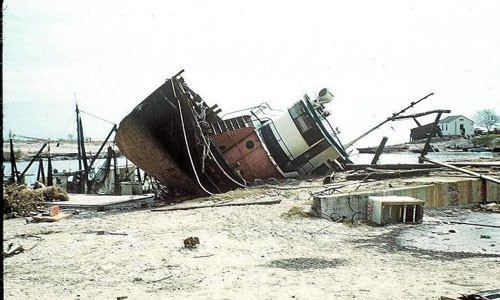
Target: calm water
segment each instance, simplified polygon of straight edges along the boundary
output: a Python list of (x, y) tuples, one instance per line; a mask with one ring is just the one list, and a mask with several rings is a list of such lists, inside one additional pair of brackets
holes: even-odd
[[(59, 172), (68, 172), (75, 171), (79, 169), (78, 160), (52, 160), (53, 169)], [(39, 167), (39, 162), (35, 161), (30, 167), (26, 173), (25, 177), (25, 181), (27, 185), (33, 184), (35, 182)], [(17, 161), (16, 165), (19, 172), (23, 172), (28, 165), (30, 161)], [(10, 176), (11, 172), (11, 167), (10, 162), (3, 162), (4, 170), (4, 176)], [(132, 163), (123, 157), (118, 157), (118, 166), (132, 165)], [(94, 169), (97, 171), (100, 166), (105, 162), (105, 159), (97, 159), (94, 165)], [(46, 177), (48, 167), (46, 159), (43, 166)]]

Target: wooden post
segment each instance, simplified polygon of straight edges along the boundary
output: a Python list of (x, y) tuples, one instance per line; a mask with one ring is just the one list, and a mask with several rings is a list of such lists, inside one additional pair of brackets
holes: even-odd
[(19, 178), (25, 177), (24, 176), (25, 174), (29, 169), (33, 163), (36, 159), (37, 158), (38, 158), (40, 154), (46, 146), (47, 146), (48, 142), (45, 142), (39, 150), (31, 160), (28, 165), (22, 173)]
[(120, 176), (119, 172), (117, 158), (116, 153), (113, 149), (112, 151), (112, 155), (114, 167), (114, 194), (117, 195), (121, 195)]
[(50, 154), (50, 152), (48, 158), (47, 182), (47, 186), (53, 186), (53, 171), (52, 160)]
[(439, 112), (438, 113), (429, 133), (429, 135), (423, 149), (420, 157), (419, 160), (420, 163), (422, 158), (431, 150), (430, 142), (436, 130), (436, 128), (442, 114), (443, 113)]
[(77, 160), (78, 158), (79, 169), (77, 170), (81, 171), (82, 169), (81, 153), (80, 142), (80, 134), (79, 109), (77, 103), (76, 105), (76, 111), (75, 109), (76, 115), (77, 134), (77, 147), (78, 153)]
[(39, 167), (37, 175), (37, 179), (36, 180), (40, 182), (40, 178), (42, 183), (47, 184), (45, 181), (45, 174), (43, 166), (43, 160), (41, 157), (39, 160)]
[(142, 185), (142, 180), (140, 171), (139, 167), (136, 167), (137, 172), (137, 176), (139, 183), (140, 181)]
[(383, 151), (385, 146), (388, 139), (388, 137), (384, 136), (379, 146), (371, 163), (371, 164), (375, 164), (377, 163), (379, 158)]
[(13, 144), (12, 134), (10, 134), (10, 153), (11, 173), (11, 180), (14, 184), (15, 183), (20, 181), (20, 178), (18, 170), (16, 165), (16, 161), (15, 156)]
[(108, 134), (104, 141), (101, 145), (99, 149), (94, 157), (91, 161), (89, 167), (88, 165), (88, 170), (90, 173), (90, 170), (92, 167), (94, 163), (100, 154), (102, 150), (108, 141), (113, 132), (115, 132), (117, 128), (117, 126), (115, 123), (113, 127), (111, 130)]

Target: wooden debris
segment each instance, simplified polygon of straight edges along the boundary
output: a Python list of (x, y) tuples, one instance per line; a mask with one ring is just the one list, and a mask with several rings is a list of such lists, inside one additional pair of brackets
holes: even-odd
[(194, 249), (195, 248), (200, 244), (199, 239), (198, 237), (190, 237), (184, 240), (184, 248), (190, 249)]
[(500, 225), (482, 224), (477, 223), (463, 222), (455, 221), (451, 221), (448, 223), (455, 224), (467, 225), (476, 226), (485, 227), (500, 228)]
[(214, 254), (206, 254), (208, 255), (195, 256), (192, 258), (204, 258), (214, 256)]
[(71, 217), (72, 215), (73, 214), (64, 213), (60, 213), (54, 216), (47, 216), (41, 215), (33, 216), (32, 218), (33, 222), (57, 222)]
[(428, 170), (407, 170), (403, 171), (396, 171), (372, 172), (357, 174), (350, 175), (346, 176), (346, 180), (358, 180), (379, 179), (388, 179), (406, 177), (421, 176), (425, 176), (429, 175), (430, 171)]
[(128, 235), (127, 233), (111, 232), (103, 230), (98, 230), (96, 231), (87, 231), (83, 232), (89, 234), (91, 233), (94, 233), (98, 235)]
[(456, 296), (442, 296), (441, 295), (440, 300), (471, 300), (492, 299), (498, 299), (500, 296), (500, 289), (496, 289), (492, 290), (484, 291), (478, 293), (466, 295), (465, 294), (461, 294)]
[(378, 162), (379, 158), (383, 151), (385, 146), (388, 139), (388, 137), (384, 136), (380, 144), (377, 149), (372, 161), (371, 164), (376, 164)]
[(170, 278), (174, 276), (172, 275), (169, 276), (155, 280), (149, 281), (149, 283), (154, 283), (162, 281)]
[(56, 199), (62, 201), (66, 201), (70, 198), (65, 191), (59, 187), (49, 187), (36, 189), (34, 190), (21, 185), (12, 185), (4, 185), (3, 202), (4, 207), (3, 208), (4, 219), (19, 217), (29, 217), (32, 211), (38, 210), (37, 208), (46, 204), (45, 200), (51, 200)]
[(236, 206), (257, 205), (267, 205), (278, 204), (282, 201), (280, 200), (272, 200), (268, 201), (247, 202), (235, 203), (229, 203), (217, 204), (205, 205), (183, 206), (174, 207), (160, 208), (153, 209), (150, 211), (169, 211), (182, 210), (186, 210), (202, 208), (211, 208), (215, 207), (232, 206)]
[(25, 250), (22, 245), (18, 244), (10, 243), (6, 251), (3, 251), (3, 257), (7, 257), (11, 256), (24, 252)]
[(489, 176), (471, 171), (461, 168), (445, 163), (432, 160), (429, 159), (424, 157), (420, 157), (421, 161), (429, 162), (440, 166), (449, 168), (463, 173), (466, 174), (492, 182), (499, 184), (500, 184), (500, 179), (499, 179)]

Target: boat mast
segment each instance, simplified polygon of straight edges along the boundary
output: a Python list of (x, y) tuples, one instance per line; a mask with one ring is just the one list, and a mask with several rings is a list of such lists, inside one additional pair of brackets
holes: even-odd
[(80, 115), (80, 111), (78, 105), (75, 100), (76, 108), (76, 113), (77, 133), (78, 155), (79, 170), (80, 178), (80, 187), (82, 193), (86, 193), (86, 183), (87, 179), (88, 165), (86, 153), (85, 149), (83, 128), (82, 121)]
[(81, 153), (80, 142), (80, 137), (79, 114), (79, 110), (78, 105), (75, 100), (76, 110), (75, 109), (76, 114), (76, 120), (77, 138), (78, 156), (77, 156), (79, 168), (78, 170), (81, 171), (82, 169)]
[(13, 142), (13, 136), (12, 132), (9, 132), (10, 148), (10, 153), (11, 173), (11, 181), (14, 183), (19, 183), (20, 179), (18, 170), (17, 168), (15, 156)]
[(355, 143), (381, 126), (387, 122), (392, 121), (394, 117), (395, 117), (403, 113), (410, 108), (411, 108), (420, 102), (429, 97), (433, 95), (435, 93), (431, 93), (415, 102), (411, 102), (411, 104), (399, 112), (398, 113), (394, 113), (393, 115), (374, 127), (352, 141), (343, 146), (345, 147), (343, 148), (347, 148), (351, 146)]

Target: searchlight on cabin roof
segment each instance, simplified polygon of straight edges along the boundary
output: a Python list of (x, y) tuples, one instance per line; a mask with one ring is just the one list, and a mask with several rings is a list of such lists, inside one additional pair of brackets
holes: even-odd
[(322, 105), (326, 104), (332, 101), (333, 97), (334, 97), (332, 93), (326, 88), (322, 88), (318, 94), (318, 98), (317, 96), (316, 101)]

